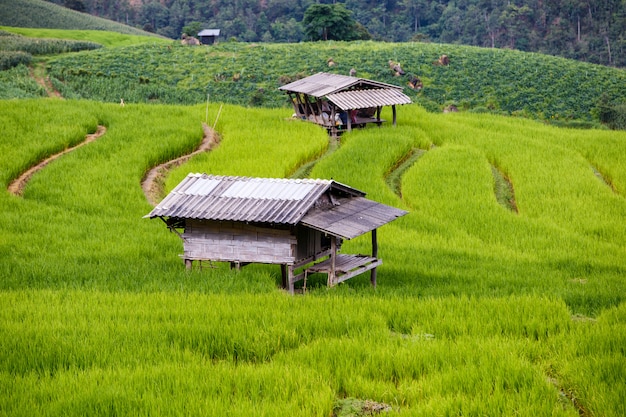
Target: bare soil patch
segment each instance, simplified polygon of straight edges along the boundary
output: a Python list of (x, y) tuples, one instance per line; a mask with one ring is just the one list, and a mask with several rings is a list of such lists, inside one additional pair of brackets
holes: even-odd
[(67, 148), (64, 150), (49, 157), (33, 166), (23, 173), (16, 179), (9, 184), (8, 190), (12, 195), (22, 196), (25, 187), (27, 183), (34, 174), (45, 167), (49, 163), (63, 155), (76, 149), (84, 145), (94, 141), (106, 133), (106, 126), (99, 125), (95, 133), (86, 135), (85, 140), (74, 146)]
[(38, 63), (36, 68), (30, 67), (30, 76), (40, 85), (46, 90), (48, 96), (51, 97), (63, 99), (63, 98), (60, 92), (54, 88), (50, 79), (49, 76), (45, 75), (45, 63)]
[(156, 166), (149, 170), (144, 177), (141, 183), (142, 188), (147, 200), (151, 205), (156, 206), (163, 197), (164, 178), (168, 171), (175, 167), (179, 166), (195, 155), (200, 153), (209, 151), (219, 144), (220, 138), (216, 131), (204, 123), (202, 125), (204, 133), (203, 139), (198, 149), (191, 153), (166, 162)]

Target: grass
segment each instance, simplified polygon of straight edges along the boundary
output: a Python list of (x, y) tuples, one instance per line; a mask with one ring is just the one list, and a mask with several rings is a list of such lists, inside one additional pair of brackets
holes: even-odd
[(94, 30), (115, 32), (134, 35), (159, 37), (158, 36), (120, 23), (79, 12), (42, 0), (2, 0), (0, 11), (0, 25), (28, 28), (83, 30)]
[(80, 30), (60, 29), (38, 28), (22, 27), (0, 26), (1, 30), (31, 38), (55, 39), (81, 41), (96, 43), (108, 48), (146, 44), (163, 44), (168, 45), (173, 43), (172, 40), (154, 36), (122, 33), (112, 31), (96, 30)]
[(11, 69), (0, 71), (0, 99), (4, 100), (13, 99), (34, 98), (47, 96), (44, 88), (39, 85), (31, 76), (28, 68), (23, 65), (19, 65), (16, 67), (12, 67)]
[[(80, 140), (100, 123), (108, 128), (105, 136), (51, 163), (31, 179), (22, 198), (0, 192), (0, 306), (0, 415), (285, 415), (330, 416), (364, 404), (388, 404), (390, 415), (623, 415), (626, 334), (624, 228), (626, 177), (623, 162), (626, 140), (622, 132), (559, 129), (526, 120), (482, 114), (432, 114), (415, 105), (400, 108), (397, 126), (372, 127), (343, 135), (339, 148), (326, 154), (329, 142), (324, 130), (289, 118), (289, 109), (251, 109), (215, 103), (205, 106), (120, 105), (70, 100), (32, 99), (0, 101), (0, 183), (5, 186), (28, 166)], [(201, 142), (204, 121), (218, 129), (222, 142), (211, 154), (197, 156), (170, 173), (165, 186), (169, 190), (188, 172), (287, 177), (316, 159), (309, 176), (334, 179), (367, 192), (369, 198), (409, 210), (409, 214), (379, 230), (379, 253), (385, 263), (379, 268), (377, 289), (371, 288), (365, 275), (328, 290), (322, 280), (309, 279), (307, 295), (291, 297), (278, 289), (281, 274), (277, 266), (250, 265), (237, 272), (221, 264), (188, 273), (180, 261), (181, 241), (160, 222), (141, 218), (150, 210), (139, 183), (148, 168), (191, 151)], [(493, 166), (514, 184), (518, 215), (497, 203)], [(368, 237), (343, 243), (347, 254), (369, 250)], [(387, 182), (401, 168), (399, 196)], [(418, 159), (401, 164), (414, 149), (424, 150)], [(595, 176), (595, 168), (613, 187)]]
[[(430, 111), (438, 113), (447, 105), (453, 103), (463, 110), (483, 110), (492, 113), (523, 116), (561, 124), (572, 122), (592, 124), (592, 113), (603, 93), (612, 102), (618, 103), (626, 99), (625, 76), (622, 70), (536, 54), (452, 45), (441, 45), (419, 43), (341, 42), (285, 44), (255, 44), (224, 42), (210, 47), (189, 48), (178, 45), (149, 45), (101, 50), (57, 58), (49, 62), (49, 74), (58, 80), (66, 97), (78, 97), (108, 102), (117, 101), (123, 96), (128, 102), (156, 102), (174, 104), (198, 104), (204, 102), (209, 93), (212, 101), (258, 107), (284, 107), (287, 103), (286, 96), (277, 88), (290, 81), (322, 71), (347, 74), (352, 67), (356, 68), (358, 76), (402, 86), (412, 99)], [(407, 72), (406, 77), (394, 77), (387, 64), (389, 59), (400, 61)], [(418, 92), (408, 88), (409, 77), (414, 75), (422, 79), (425, 87)], [(450, 56), (451, 64), (445, 67), (431, 65), (443, 54)], [(327, 60), (331, 55), (337, 65), (331, 69), (327, 67)], [(120, 56), (124, 57), (122, 66)]]

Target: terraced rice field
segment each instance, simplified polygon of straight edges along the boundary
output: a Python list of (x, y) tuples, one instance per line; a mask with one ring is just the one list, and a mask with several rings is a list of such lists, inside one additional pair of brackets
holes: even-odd
[[(429, 114), (416, 105), (400, 107), (398, 126), (373, 127), (343, 135), (331, 153), (324, 130), (289, 118), (290, 110), (245, 108), (233, 105), (183, 106), (105, 104), (88, 101), (40, 99), (0, 102), (0, 208), (0, 415), (121, 415), (310, 416), (359, 415), (375, 410), (395, 415), (589, 415), (618, 416), (625, 415), (626, 277), (626, 133), (559, 129), (527, 120), (480, 114)], [(152, 209), (140, 184), (151, 168), (194, 152), (204, 139), (203, 123), (214, 126), (221, 139), (219, 145), (168, 171), (162, 185), (165, 193), (190, 172), (267, 177), (296, 176), (305, 165), (311, 178), (331, 178), (367, 192), (368, 198), (406, 209), (411, 213), (379, 230), (379, 253), (385, 263), (379, 268), (377, 289), (371, 288), (365, 275), (328, 290), (323, 280), (309, 279), (305, 295), (289, 296), (280, 289), (280, 269), (274, 266), (250, 265), (237, 272), (219, 264), (187, 272), (179, 258), (182, 242), (159, 222), (141, 218)], [(54, 160), (30, 177), (20, 196), (9, 193), (9, 185), (32, 166), (85, 140), (99, 125), (107, 127), (103, 136)], [(343, 244), (347, 253), (367, 251), (370, 241), (357, 239)], [(514, 206), (498, 203), (502, 193)]]

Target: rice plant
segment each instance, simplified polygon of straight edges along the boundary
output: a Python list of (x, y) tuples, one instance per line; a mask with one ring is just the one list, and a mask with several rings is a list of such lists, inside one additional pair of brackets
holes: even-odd
[[(276, 266), (250, 265), (237, 272), (222, 264), (207, 264), (188, 273), (179, 259), (182, 243), (159, 222), (141, 218), (151, 209), (139, 184), (148, 168), (193, 151), (203, 139), (202, 122), (214, 126), (222, 138), (218, 147), (171, 171), (165, 181), (168, 190), (190, 171), (220, 175), (287, 176), (325, 153), (329, 141), (323, 129), (291, 118), (289, 109), (252, 109), (213, 102), (192, 107), (43, 99), (0, 101), (0, 182), (5, 186), (29, 166), (82, 140), (100, 124), (108, 127), (105, 136), (50, 163), (29, 180), (22, 197), (0, 192), (0, 406), (1, 415), (169, 415), (192, 414), (244, 416), (329, 416), (356, 404), (382, 405), (391, 415), (623, 415), (625, 322), (625, 203), (624, 134), (616, 132), (559, 129), (526, 120), (489, 115), (432, 114), (415, 105), (399, 108), (398, 126), (372, 127), (344, 134), (338, 149), (318, 160), (309, 176), (334, 179), (364, 191), (369, 198), (409, 210), (409, 215), (379, 229), (379, 253), (383, 261), (375, 290), (363, 275), (331, 289), (312, 278), (305, 295), (292, 297), (279, 290), (281, 272)], [(498, 204), (494, 190), (493, 166), (511, 180), (520, 212), (514, 213)], [(416, 148), (422, 153), (401, 175), (398, 194), (386, 180)], [(360, 238), (343, 243), (346, 252), (369, 250), (369, 240)], [(593, 166), (612, 186), (596, 177)]]

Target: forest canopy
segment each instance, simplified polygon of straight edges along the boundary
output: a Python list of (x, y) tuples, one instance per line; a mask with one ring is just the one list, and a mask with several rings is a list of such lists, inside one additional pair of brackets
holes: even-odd
[(222, 39), (235, 39), (248, 42), (296, 42), (311, 39), (303, 20), (308, 8), (332, 4), (346, 9), (361, 29), (361, 36), (367, 32), (374, 40), (394, 42), (425, 41), (511, 49), (550, 54), (599, 64), (626, 67), (626, 2), (619, 0), (389, 0), (382, 1), (364, 0), (239, 0), (54, 0), (55, 3), (147, 30), (175, 39), (182, 35), (184, 27), (194, 23), (204, 28), (220, 28)]

